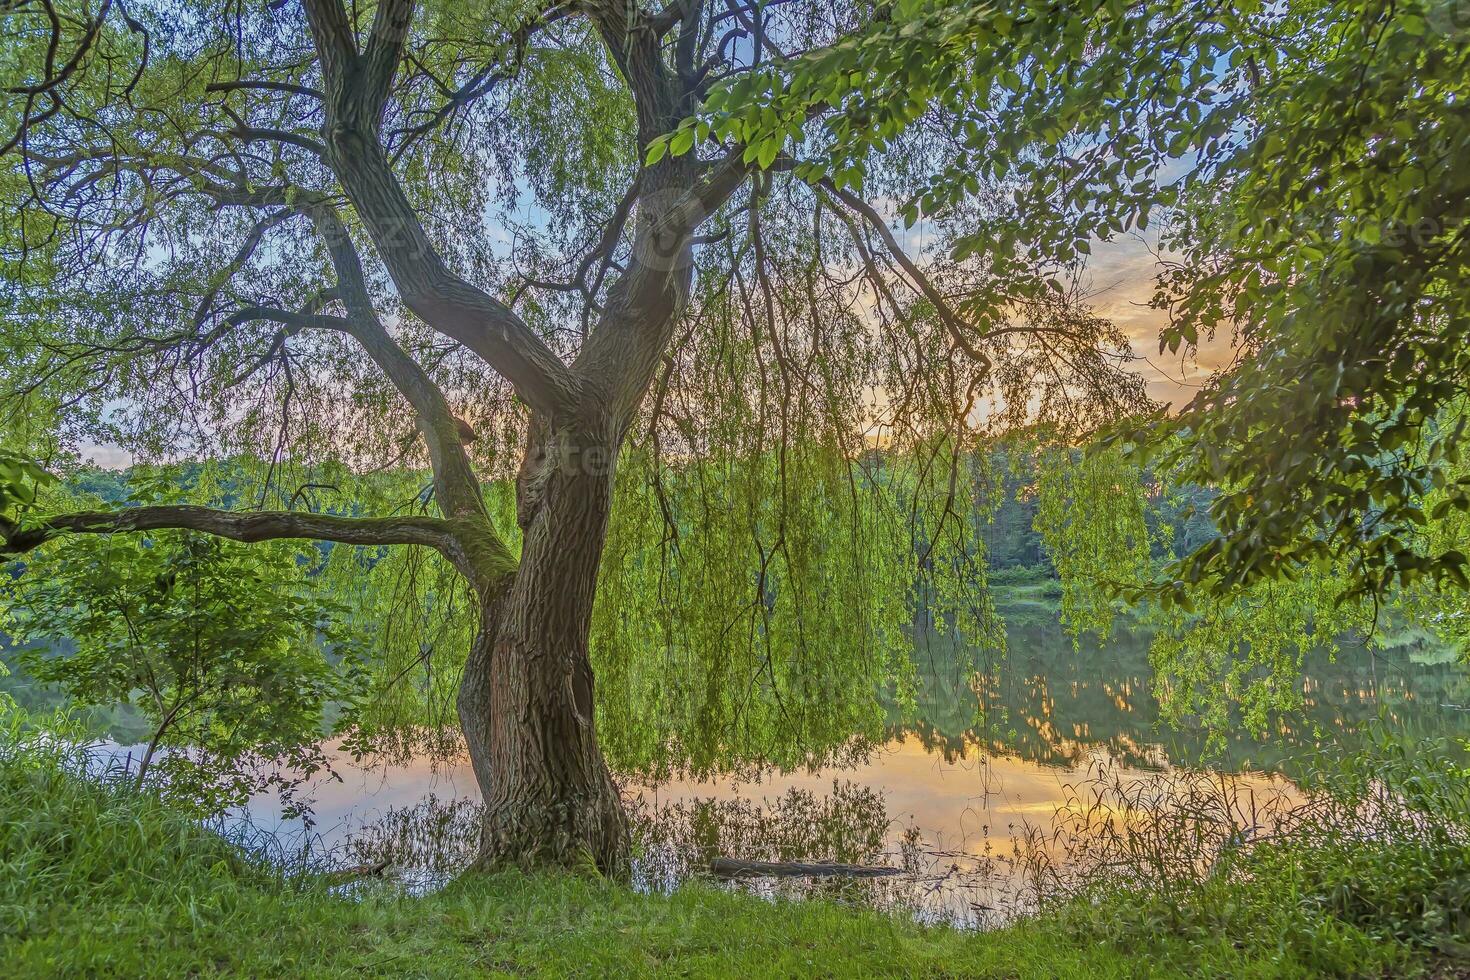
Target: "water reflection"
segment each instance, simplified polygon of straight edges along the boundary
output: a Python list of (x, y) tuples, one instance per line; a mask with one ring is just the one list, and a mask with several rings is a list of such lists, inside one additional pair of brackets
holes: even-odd
[(432, 792), (421, 801), (409, 806), (390, 808), (366, 825), (351, 832), (344, 843), (353, 867), (389, 868), (396, 880), (415, 889), (433, 887), (470, 865), (477, 851), (482, 808), (479, 800), (472, 797), (452, 797), (442, 799)]
[[(1078, 770), (1043, 765), (1014, 756), (986, 756), (973, 747), (966, 756), (945, 760), (913, 735), (894, 740), (851, 769), (768, 775), (748, 781), (681, 781), (625, 787), (637, 837), (636, 887), (663, 892), (705, 872), (714, 856), (748, 860), (830, 862), (903, 868), (903, 875), (880, 879), (757, 879), (726, 883), (762, 895), (819, 896), (908, 912), (921, 920), (987, 928), (1036, 905), (1044, 892), (1067, 884), (1075, 867), (1097, 858), (1108, 831), (1156, 818), (1164, 802), (1174, 802), (1169, 819), (1190, 821), (1200, 860), (1207, 861), (1234, 830), (1268, 825), (1268, 814), (1295, 799), (1288, 781), (1265, 775), (1161, 774), (1123, 766), (1099, 750)], [(376, 790), (352, 779), (329, 787), (318, 800), (322, 846), (346, 849), (344, 863), (370, 865), (389, 860), (394, 878), (414, 888), (432, 887), (468, 864), (475, 853), (478, 805), (468, 768), (413, 764), (381, 771)]]
[(1153, 673), (1148, 660), (1149, 634), (1123, 630), (1104, 645), (1085, 639), (1077, 651), (1055, 619), (1016, 619), (1010, 621), (1007, 656), (993, 664), (977, 663), (973, 672), (964, 669), (965, 658), (947, 637), (930, 635), (920, 643), (916, 658), (921, 678), (917, 718), (906, 718), (894, 703), (888, 705), (889, 735), (914, 734), (933, 752), (953, 760), (974, 753), (1009, 754), (1050, 766), (1076, 767), (1100, 749), (1127, 766), (1156, 769), (1168, 763), (1202, 765), (1233, 772), (1260, 771), (1297, 775), (1293, 768), (1313, 752), (1350, 752), (1361, 747), (1369, 729), (1378, 722), (1409, 737), (1470, 736), (1470, 674), (1452, 651), (1423, 641), (1386, 653), (1347, 641), (1336, 660), (1319, 655), (1308, 660), (1301, 711), (1275, 718), (1268, 737), (1256, 738), (1241, 726), (1217, 735), (1214, 742), (1203, 730), (1164, 726), (1151, 689)]
[[(1117, 843), (1118, 824), (1154, 821), (1148, 832), (1168, 832), (1159, 815), (1161, 801), (1177, 803), (1169, 820), (1187, 820), (1199, 844), (1186, 860), (1208, 863), (1233, 837), (1256, 830), (1294, 798), (1291, 782), (1305, 750), (1344, 751), (1379, 717), (1404, 733), (1470, 736), (1470, 682), (1464, 669), (1441, 652), (1419, 647), (1389, 657), (1350, 647), (1337, 660), (1313, 665), (1302, 717), (1280, 720), (1270, 739), (1254, 739), (1237, 730), (1212, 746), (1201, 732), (1163, 728), (1151, 695), (1146, 636), (1123, 633), (1103, 647), (1085, 645), (1077, 652), (1055, 622), (1013, 622), (1007, 659), (975, 670), (940, 636), (920, 646), (918, 709), (906, 718), (890, 703), (886, 742), (834, 766), (807, 772), (779, 773), (746, 768), (727, 778), (624, 785), (639, 833), (638, 883), (646, 889), (665, 890), (699, 871), (716, 855), (746, 859), (824, 861), (903, 867), (903, 877), (874, 880), (756, 880), (730, 885), (766, 894), (816, 894), (903, 909), (921, 918), (981, 927), (1001, 921)], [(339, 756), (341, 780), (316, 787), (314, 832), (320, 846), (344, 850), (351, 865), (390, 860), (399, 879), (422, 888), (463, 867), (475, 850), (477, 788), (466, 764), (421, 760), (363, 771)], [(250, 806), (256, 823), (288, 833), (300, 827), (277, 820), (272, 800)], [(1175, 765), (1208, 765), (1203, 774), (1179, 774)]]

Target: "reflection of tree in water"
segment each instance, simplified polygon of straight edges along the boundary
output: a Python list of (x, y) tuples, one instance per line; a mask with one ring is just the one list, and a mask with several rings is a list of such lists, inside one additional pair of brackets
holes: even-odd
[(1205, 762), (1232, 770), (1290, 770), (1292, 758), (1319, 748), (1348, 753), (1358, 745), (1358, 736), (1379, 720), (1406, 737), (1470, 735), (1470, 712), (1460, 707), (1470, 701), (1470, 672), (1453, 659), (1419, 647), (1374, 653), (1358, 643), (1345, 643), (1336, 661), (1323, 657), (1309, 659), (1310, 676), (1304, 681), (1301, 712), (1277, 717), (1265, 739), (1256, 739), (1240, 725), (1218, 734), (1219, 743), (1211, 747), (1207, 731), (1164, 726), (1152, 690), (1153, 672), (1148, 659), (1149, 635), (1120, 631), (1103, 647), (1085, 640), (1078, 651), (1058, 624), (1033, 620), (1011, 623), (1006, 656), (969, 670), (968, 657), (944, 636), (932, 634), (921, 640), (915, 660), (920, 676), (916, 710), (908, 716), (889, 702), (889, 736), (915, 735), (928, 750), (951, 761), (978, 754), (1007, 755), (1051, 765), (1077, 766), (1099, 747), (1130, 767), (1155, 767), (1164, 762)]
[[(695, 799), (659, 803), (634, 790), (626, 794), (646, 882), (654, 884), (654, 863), (666, 871), (679, 870), (674, 880), (683, 880), (707, 867), (715, 857), (779, 861), (827, 861), (854, 864), (873, 863), (883, 852), (890, 823), (880, 792), (848, 782), (834, 782), (832, 794), (822, 796), (794, 787), (775, 800)], [(353, 862), (371, 866), (385, 861), (398, 872), (441, 878), (455, 873), (471, 863), (477, 846), (482, 805), (473, 799), (441, 799), (431, 794), (416, 806), (391, 809), (350, 837), (348, 851)]]
[[(905, 873), (889, 878), (742, 879), (725, 885), (769, 896), (822, 897), (875, 908), (899, 910), (927, 919), (976, 924), (987, 906), (979, 899), (993, 895), (995, 860), (936, 849), (913, 829), (895, 832), (879, 789), (836, 780), (829, 795), (793, 787), (776, 799), (687, 799), (663, 802), (635, 791), (627, 795), (635, 842), (634, 884), (644, 890), (666, 892), (693, 878), (707, 877), (710, 863), (716, 857), (761, 861), (901, 866)], [(430, 797), (415, 806), (391, 809), (348, 838), (346, 863), (362, 866), (388, 865), (388, 876), (413, 888), (437, 887), (468, 866), (477, 852), (482, 807), (477, 800)]]
[[(1121, 631), (1105, 646), (1084, 642), (1079, 651), (1056, 623), (1040, 615), (1010, 622), (1008, 652), (987, 662), (931, 631), (918, 643), (915, 703), (907, 712), (887, 700), (887, 726), (872, 735), (839, 726), (804, 723), (763, 731), (763, 739), (722, 739), (717, 732), (696, 733), (705, 752), (695, 770), (747, 786), (772, 769), (846, 769), (862, 764), (884, 737), (909, 736), (949, 763), (992, 754), (1070, 768), (1085, 767), (1101, 754), (1129, 771), (1199, 763), (1224, 771), (1265, 770), (1300, 777), (1292, 760), (1320, 747), (1330, 752), (1351, 753), (1379, 717), (1403, 736), (1470, 736), (1470, 712), (1452, 707), (1470, 702), (1470, 672), (1437, 647), (1404, 648), (1375, 656), (1360, 645), (1344, 644), (1337, 660), (1311, 660), (1300, 714), (1277, 718), (1269, 741), (1253, 739), (1242, 729), (1227, 731), (1212, 752), (1205, 732), (1164, 728), (1153, 693), (1147, 634)], [(893, 825), (884, 806), (883, 786), (836, 781), (828, 795), (793, 788), (775, 799), (673, 799), (628, 791), (636, 831), (636, 879), (647, 890), (666, 890), (705, 871), (712, 858), (902, 866), (904, 875), (882, 879), (752, 879), (730, 885), (765, 895), (819, 896), (907, 912), (921, 919), (971, 925), (994, 923), (1038, 900), (1024, 889), (1071, 867), (1099, 847), (1094, 824), (1026, 826), (964, 828), (964, 839), (950, 840)], [(389, 812), (353, 837), (349, 848), (355, 864), (391, 863), (396, 878), (431, 885), (467, 866), (477, 849), (479, 803), (430, 797), (418, 806)], [(1135, 772), (1108, 790), (1158, 793), (1156, 828), (1181, 820), (1225, 834), (1232, 821), (1201, 821), (1186, 802), (1200, 797), (1174, 781), (1217, 777), (1170, 768), (1150, 778)], [(640, 785), (661, 783), (688, 764), (676, 740), (658, 756), (658, 772), (623, 773)], [(825, 692), (829, 700), (871, 698), (848, 685)], [(1209, 861), (1218, 847), (1191, 851), (1191, 859)], [(1148, 810), (1132, 795), (1123, 810)], [(833, 719), (850, 717), (854, 709), (834, 707)]]
[[(690, 879), (708, 878), (712, 859), (886, 866), (903, 869), (894, 877), (747, 878), (722, 884), (766, 897), (824, 898), (967, 927), (994, 926), (1078, 887), (1102, 867), (1208, 869), (1239, 830), (1270, 829), (1295, 802), (1280, 784), (1243, 784), (1227, 774), (1179, 768), (1148, 775), (1118, 768), (1117, 762), (1093, 760), (1051, 815), (1033, 824), (1026, 819), (1000, 828), (965, 826), (962, 838), (950, 840), (896, 824), (888, 814), (882, 788), (834, 779), (830, 794), (793, 787), (775, 798), (680, 798), (660, 802), (653, 790), (626, 790), (635, 841), (634, 884), (642, 890), (667, 893)], [(479, 801), (429, 797), (416, 806), (392, 810), (351, 837), (346, 850), (353, 865), (389, 864), (391, 878), (417, 888), (436, 887), (469, 865), (476, 854), (481, 816)]]
[(871, 863), (882, 851), (890, 822), (880, 792), (848, 782), (834, 781), (831, 795), (822, 796), (794, 787), (775, 800), (705, 798), (659, 803), (641, 795), (633, 797), (631, 808), (635, 832), (647, 853), (668, 850), (692, 866), (704, 866), (718, 856), (771, 861), (830, 861), (853, 864)]

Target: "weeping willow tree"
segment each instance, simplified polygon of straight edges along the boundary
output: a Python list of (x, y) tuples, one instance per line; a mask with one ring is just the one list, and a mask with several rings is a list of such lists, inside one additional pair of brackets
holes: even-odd
[[(1091, 2), (899, 0), (852, 39), (736, 79), (667, 142), (671, 154), (705, 131), (757, 141), (789, 133), (813, 140), (802, 173), (860, 180), (865, 164), (939, 106), (954, 113), (951, 159), (904, 200), (903, 217), (911, 224), (1004, 181), (1019, 207), (990, 215), (955, 244), (955, 255), (985, 256), (1012, 292), (1046, 286), (1031, 273), (1035, 255), (1087, 255), (1095, 242), (1163, 227), (1156, 306), (1167, 315), (1158, 350), (1189, 357), (1211, 342), (1233, 354), (1181, 410), (1134, 429), (1132, 463), (1107, 451), (1048, 484), (1056, 496), (1044, 519), (1061, 568), (1085, 574), (1066, 589), (1067, 616), (1074, 627), (1107, 622), (1111, 593), (1159, 601), (1171, 636), (1154, 657), (1167, 676), (1166, 704), (1220, 721), (1232, 701), (1259, 723), (1269, 707), (1288, 704), (1308, 647), (1331, 644), (1333, 630), (1373, 622), (1380, 605), (1402, 601), (1457, 631), (1470, 581), (1462, 516), (1470, 507), (1464, 460), (1470, 204), (1467, 8), (1463, 0), (1290, 0)], [(1217, 534), (1154, 575), (1138, 494), (1139, 466), (1210, 489)]]
[[(1036, 269), (1053, 288), (1013, 294), (992, 262), (953, 254), (950, 244), (1008, 198), (980, 193), (900, 235), (888, 223), (891, 206), (946, 168), (953, 113), (936, 108), (890, 147), (832, 181), (803, 167), (803, 141), (679, 129), (716, 87), (845, 39), (890, 10), (840, 2), (527, 3), (523, 0), (183, 4), (166, 0), (38, 0), (7, 12), (3, 80), (4, 412), (15, 426), (40, 404), (55, 406), (64, 449), (89, 440), (119, 444), (145, 460), (209, 459), (224, 477), (189, 501), (58, 513), (43, 495), (0, 513), (5, 551), (15, 555), (71, 536), (185, 528), (247, 542), (298, 537), (324, 542), (321, 575), (383, 629), (384, 678), (403, 678), (376, 721), (419, 715), (448, 689), (486, 806), (481, 862), (625, 864), (628, 828), (598, 737), (629, 757), (656, 769), (678, 747), (705, 766), (720, 746), (778, 728), (809, 744), (877, 721), (857, 692), (908, 674), (902, 638), (923, 592), (951, 627), (982, 643), (998, 640), (986, 599), (970, 452), (982, 431), (1038, 421), (1070, 434), (1146, 405), (1121, 333), (1078, 306), (1062, 268)], [(614, 698), (595, 696), (594, 661)]]

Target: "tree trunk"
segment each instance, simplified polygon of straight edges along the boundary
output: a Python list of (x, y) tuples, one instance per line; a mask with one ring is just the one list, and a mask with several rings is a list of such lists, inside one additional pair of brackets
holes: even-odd
[(613, 439), (581, 433), (549, 433), (536, 426), (518, 484), (518, 510), (525, 537), (520, 565), (509, 585), (483, 598), (482, 625), (466, 666), (458, 708), (473, 768), (486, 805), (479, 868), (548, 864), (596, 867), (610, 876), (626, 874), (629, 844), (626, 815), (597, 743), (594, 719), (593, 676), (588, 654), (591, 616), (612, 491)]
[(153, 758), (167, 730), (172, 724), (187, 699), (181, 699), (175, 706), (164, 715), (149, 742), (141, 759), (138, 771), (135, 778), (134, 791), (141, 791)]

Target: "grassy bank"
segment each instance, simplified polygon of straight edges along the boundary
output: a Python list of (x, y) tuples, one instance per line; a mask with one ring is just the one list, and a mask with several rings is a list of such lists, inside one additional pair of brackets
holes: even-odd
[(1289, 834), (1192, 871), (1201, 848), (1190, 806), (1151, 811), (1143, 795), (1119, 800), (1155, 843), (1141, 861), (1126, 857), (1146, 836), (1113, 835), (1111, 849), (1090, 847), (1097, 867), (1047, 904), (1048, 914), (987, 934), (927, 928), (905, 918), (821, 901), (774, 902), (694, 882), (668, 896), (642, 895), (605, 880), (554, 873), (466, 877), (431, 895), (411, 896), (389, 884), (373, 884), (347, 896), (318, 874), (284, 870), (294, 862), (220, 835), (161, 799), (88, 774), (91, 758), (73, 740), (34, 726), (21, 711), (0, 710), (0, 960), (6, 976), (470, 977), (504, 973), (543, 976), (680, 976), (1229, 977), (1392, 976), (1470, 977), (1470, 772), (1429, 762), (1417, 748), (1332, 772), (1339, 791), (1313, 804)]
[(894, 919), (818, 903), (778, 905), (703, 887), (686, 887), (670, 897), (640, 896), (610, 883), (564, 876), (507, 875), (462, 881), (425, 899), (370, 892), (357, 901), (334, 895), (321, 885), (262, 870), (233, 846), (156, 802), (88, 784), (53, 768), (9, 765), (0, 774), (0, 846), (4, 882), (0, 910), (0, 957), (14, 976), (238, 974), (252, 976), (476, 976), (492, 971), (570, 974), (794, 975), (925, 974), (1012, 976), (1128, 976), (1136, 960), (1113, 947), (1061, 944), (1039, 927), (975, 937), (944, 930), (926, 931)]
[[(1331, 915), (1271, 917), (1250, 911), (1254, 930), (1232, 930), (1229, 905), (1237, 902), (1240, 922), (1259, 895), (1224, 888), (1190, 911), (1189, 901), (1151, 902), (1117, 891), (1067, 905), (1041, 919), (984, 935), (923, 928), (903, 919), (816, 902), (777, 904), (696, 884), (667, 897), (639, 895), (612, 883), (567, 876), (510, 874), (461, 880), (438, 893), (417, 899), (385, 888), (354, 899), (335, 894), (317, 877), (283, 874), (157, 800), (82, 778), (69, 754), (32, 739), (23, 750), (0, 745), (0, 960), (9, 976), (479, 976), (498, 972), (547, 975), (1121, 977), (1146, 976), (1312, 976), (1327, 972), (1407, 976), (1430, 967), (1432, 961), (1403, 943)], [(1275, 935), (1311, 921), (1319, 934)], [(1281, 894), (1283, 909), (1303, 897)]]

